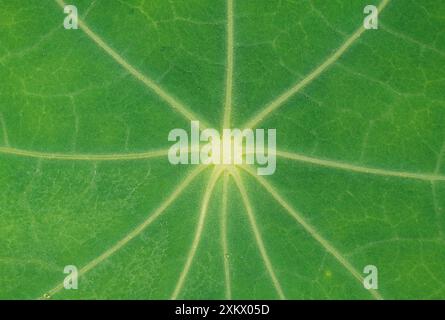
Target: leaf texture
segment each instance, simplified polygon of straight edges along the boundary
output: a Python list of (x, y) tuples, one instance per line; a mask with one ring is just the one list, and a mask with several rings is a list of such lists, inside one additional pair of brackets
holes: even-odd
[[(79, 30), (64, 30), (63, 0), (0, 0), (0, 299), (421, 299), (445, 297), (445, 70), (445, 3), (432, 0), (330, 1), (312, 0), (166, 0), (71, 0), (80, 12)], [(168, 133), (174, 128), (190, 128), (190, 120), (199, 120), (204, 128), (277, 128), (277, 170), (273, 176), (258, 176), (254, 166), (173, 166), (167, 161)], [(363, 8), (370, 3), (379, 7), (379, 30), (365, 30)], [(363, 267), (374, 264), (379, 270), (378, 291), (363, 288)], [(64, 268), (67, 264), (79, 267), (79, 290), (64, 290)]]

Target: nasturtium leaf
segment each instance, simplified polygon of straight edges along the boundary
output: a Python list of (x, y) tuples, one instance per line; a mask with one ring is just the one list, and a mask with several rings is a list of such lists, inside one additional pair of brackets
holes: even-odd
[[(445, 299), (445, 3), (435, 0), (341, 0), (337, 1), (281, 0), (72, 0), (79, 13), (78, 29), (64, 29), (64, 1), (0, 0), (0, 299), (338, 299)], [(258, 176), (255, 165), (171, 165), (167, 156), (169, 131), (178, 127), (189, 131), (191, 119), (211, 128), (257, 128), (277, 130), (277, 168), (273, 175)], [(64, 289), (65, 266), (77, 266), (79, 273), (78, 289)], [(364, 29), (365, 6), (374, 4), (378, 9), (378, 29)], [(378, 289), (365, 288), (367, 265), (378, 269)]]

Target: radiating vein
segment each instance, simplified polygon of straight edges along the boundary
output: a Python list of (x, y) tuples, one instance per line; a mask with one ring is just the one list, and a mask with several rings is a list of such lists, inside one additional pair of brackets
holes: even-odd
[(227, 46), (226, 77), (225, 100), (224, 111), (223, 128), (229, 128), (231, 124), (231, 117), (233, 94), (233, 81), (234, 59), (234, 19), (233, 0), (227, 0)]
[[(90, 271), (118, 251), (136, 237), (150, 225), (173, 203), (190, 184), (206, 167), (204, 166), (200, 166), (195, 169), (178, 185), (167, 199), (144, 221), (110, 248), (81, 268), (78, 273), (79, 277)], [(62, 283), (53, 288), (46, 294), (52, 296), (64, 288)]]
[(168, 155), (168, 149), (150, 151), (138, 153), (126, 153), (118, 154), (120, 153), (104, 154), (81, 154), (59, 153), (43, 152), (19, 149), (10, 147), (0, 147), (0, 154), (4, 154), (18, 156), (41, 159), (56, 160), (90, 161), (108, 161), (131, 160), (146, 159), (162, 157)]
[(225, 293), (226, 299), (231, 300), (231, 280), (230, 273), (229, 254), (227, 236), (227, 225), (228, 203), (228, 186), (229, 178), (227, 170), (224, 174), (223, 185), (222, 197), (221, 220), (221, 237), (223, 257), (224, 264), (225, 284)]
[(202, 233), (207, 215), (208, 211), (208, 206), (215, 186), (217, 181), (221, 174), (222, 170), (221, 168), (215, 168), (210, 178), (202, 201), (201, 210), (195, 233), (194, 239), (192, 243), (191, 247), (186, 259), (186, 262), (180, 275), (171, 298), (173, 301), (177, 298), (183, 286), (191, 266), (202, 237)]
[[(320, 65), (310, 73), (303, 79), (287, 90), (261, 110), (261, 111), (243, 126), (245, 128), (253, 128), (279, 108), (287, 101), (305, 87), (316, 79), (328, 69), (356, 42), (366, 30), (362, 24), (339, 48)], [(383, 0), (379, 6), (379, 12), (380, 14), (391, 0)]]
[[(352, 274), (355, 279), (359, 281), (362, 286), (363, 282), (363, 277), (341, 253), (326, 239), (309, 223), (304, 219), (301, 213), (291, 207), (284, 199), (276, 189), (261, 176), (256, 175), (256, 173), (251, 169), (243, 165), (242, 168), (258, 181), (269, 193), (287, 212), (293, 218), (331, 255)], [(375, 290), (369, 290), (373, 297), (380, 300), (384, 298)]]
[[(78, 25), (85, 33), (89, 37), (103, 50), (119, 64), (138, 80), (142, 82), (143, 84), (154, 92), (171, 106), (175, 110), (182, 114), (187, 119), (191, 121), (200, 121), (200, 125), (205, 128), (209, 126), (182, 103), (161, 87), (153, 80), (139, 71), (128, 62), (105, 42), (101, 37), (91, 30), (87, 24), (82, 19), (78, 19)], [(55, 0), (63, 9), (66, 3), (62, 0)]]
[(286, 299), (281, 286), (276, 275), (272, 264), (270, 260), (266, 250), (263, 242), (262, 237), (258, 228), (254, 214), (248, 195), (243, 182), (241, 178), (236, 169), (232, 169), (231, 174), (240, 192), (248, 217), (251, 227), (255, 237), (256, 243), (260, 252), (262, 258), (266, 268), (270, 276), (274, 286), (281, 300), (282, 299)]
[(296, 153), (281, 151), (276, 151), (276, 156), (279, 157), (297, 161), (304, 162), (316, 165), (332, 168), (360, 173), (384, 176), (391, 177), (429, 181), (445, 181), (445, 176), (437, 173), (428, 174), (407, 172), (401, 171), (397, 171), (382, 169), (366, 167), (332, 160), (322, 159), (308, 156)]

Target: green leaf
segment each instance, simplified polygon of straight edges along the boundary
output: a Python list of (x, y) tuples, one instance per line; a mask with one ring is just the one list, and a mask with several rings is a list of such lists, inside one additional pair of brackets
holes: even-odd
[[(63, 1), (0, 0), (0, 186), (0, 298), (107, 299), (229, 298), (242, 299), (380, 299), (445, 298), (445, 220), (445, 3), (433, 0), (329, 1), (229, 0), (148, 1), (138, 0), (74, 0), (80, 15), (79, 30), (64, 30)], [(171, 165), (167, 159), (168, 133), (175, 128), (190, 129), (190, 119), (212, 128), (277, 128), (277, 170), (272, 176), (258, 176), (254, 167)], [(363, 8), (370, 3), (379, 6), (379, 29), (365, 31)], [(66, 290), (63, 285), (66, 265), (77, 266), (80, 276), (78, 290)], [(378, 290), (367, 290), (362, 286), (368, 264), (378, 268)]]

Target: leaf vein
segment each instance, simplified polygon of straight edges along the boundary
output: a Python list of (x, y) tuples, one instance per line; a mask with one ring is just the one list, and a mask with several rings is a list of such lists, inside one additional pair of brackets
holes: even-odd
[(215, 186), (222, 172), (222, 169), (214, 169), (214, 170), (209, 180), (203, 199), (201, 207), (201, 211), (197, 225), (194, 238), (189, 252), (186, 259), (186, 262), (180, 275), (170, 300), (176, 300), (183, 286), (190, 269), (197, 250), (200, 243), (204, 226), (208, 211), (208, 206)]
[[(263, 178), (260, 176), (258, 176), (247, 167), (243, 166), (242, 168), (253, 177), (257, 180), (257, 182), (265, 188), (268, 192), (287, 212), (293, 218), (315, 239), (318, 243), (342, 265), (347, 269), (360, 284), (363, 284), (363, 277), (345, 257), (326, 239), (310, 224), (303, 218), (302, 214), (291, 207), (283, 198), (276, 189)], [(375, 290), (370, 290), (371, 295), (378, 300), (382, 300), (384, 298)]]
[[(110, 248), (94, 259), (92, 260), (79, 270), (79, 277), (85, 274), (106, 260), (118, 251), (136, 237), (142, 232), (164, 213), (167, 208), (175, 201), (190, 184), (205, 168), (205, 166), (200, 166), (192, 171), (181, 183), (179, 183), (175, 189), (167, 199), (144, 221)], [(52, 296), (64, 288), (63, 284), (62, 282), (48, 292), (48, 296)]]
[(232, 169), (231, 174), (240, 192), (243, 202), (245, 208), (247, 213), (250, 224), (255, 237), (255, 240), (259, 250), (265, 266), (271, 278), (273, 284), (279, 296), (282, 300), (286, 299), (280, 283), (275, 273), (274, 268), (267, 253), (261, 234), (258, 228), (251, 204), (245, 187), (241, 177), (236, 170)]
[[(259, 113), (246, 123), (243, 127), (248, 128), (254, 128), (267, 117), (280, 108), (283, 104), (300, 91), (315, 80), (337, 61), (341, 58), (346, 51), (356, 42), (366, 30), (362, 24), (341, 46), (320, 65), (310, 73), (303, 79), (297, 83), (263, 108)], [(379, 12), (381, 13), (388, 4), (390, 0), (382, 0), (379, 6)]]
[(397, 171), (382, 169), (360, 166), (343, 162), (312, 157), (301, 154), (290, 152), (280, 151), (276, 151), (277, 158), (279, 157), (296, 161), (301, 162), (309, 163), (315, 165), (332, 168), (348, 171), (375, 175), (396, 177), (401, 178), (421, 180), (428, 181), (445, 181), (445, 176), (436, 173), (428, 174)]
[[(129, 63), (105, 42), (101, 37), (91, 30), (89, 26), (82, 19), (78, 19), (78, 23), (80, 27), (88, 37), (92, 40), (103, 50), (119, 64), (138, 80), (142, 82), (147, 87), (157, 94), (161, 98), (169, 104), (172, 108), (180, 113), (187, 119), (191, 121), (199, 120), (202, 126), (203, 127), (207, 127), (206, 121), (204, 121), (194, 114), (191, 110), (165, 90), (154, 81), (142, 73)], [(55, 0), (62, 8), (66, 5), (63, 0)]]

